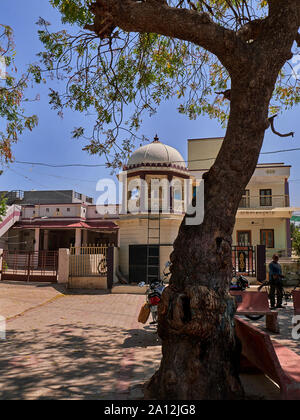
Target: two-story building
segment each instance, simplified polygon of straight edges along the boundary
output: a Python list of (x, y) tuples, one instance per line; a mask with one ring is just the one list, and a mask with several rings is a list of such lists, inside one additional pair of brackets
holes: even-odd
[[(119, 176), (119, 182), (122, 182), (122, 202), (118, 205), (104, 204), (100, 206), (95, 205), (92, 199), (73, 191), (49, 191), (11, 192), (8, 196), (10, 205), (6, 216), (0, 224), (0, 247), (14, 252), (29, 251), (56, 250), (60, 248), (78, 247), (91, 244), (112, 244), (118, 248), (118, 262), (121, 272), (132, 281), (150, 280), (161, 275), (171, 252), (181, 222), (185, 213), (184, 200), (184, 189), (189, 183), (192, 187), (212, 165), (222, 144), (222, 138), (188, 140), (188, 166), (178, 150), (161, 142), (156, 137), (154, 141), (136, 150), (128, 160)], [(233, 244), (238, 246), (265, 244), (268, 255), (277, 252), (284, 256), (291, 256), (290, 219), (294, 209), (289, 206), (289, 196), (288, 181), (290, 174), (290, 166), (279, 163), (272, 164), (258, 164), (251, 180), (246, 188), (237, 214), (235, 228), (233, 234)], [(157, 211), (149, 212), (154, 202)], [(158, 190), (150, 188), (158, 181)], [(161, 188), (165, 181), (166, 189)]]
[[(265, 164), (258, 164), (254, 173), (249, 183), (246, 188), (237, 213), (236, 219), (236, 223), (233, 235), (233, 244), (240, 245), (253, 245), (264, 244), (266, 247), (268, 257), (276, 252), (283, 256), (287, 257), (291, 257), (291, 248), (290, 219), (295, 209), (290, 207), (289, 186), (288, 180), (290, 175), (291, 166), (283, 163), (267, 163)], [(192, 139), (188, 140), (188, 156), (190, 172), (197, 178), (202, 178), (203, 173), (207, 172), (212, 165), (222, 145), (223, 138), (209, 138), (205, 139)]]

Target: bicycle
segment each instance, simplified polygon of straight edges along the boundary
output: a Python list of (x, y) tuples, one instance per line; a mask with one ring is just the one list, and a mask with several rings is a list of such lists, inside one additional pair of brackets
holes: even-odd
[[(284, 305), (287, 306), (288, 302), (291, 301), (292, 301), (293, 296), (293, 292), (300, 288), (300, 279), (298, 279), (298, 283), (294, 286), (292, 290), (287, 290), (288, 286), (283, 287), (283, 298), (285, 302)], [(261, 292), (264, 287), (265, 289), (265, 290), (268, 294), (269, 297), (270, 295), (270, 285), (269, 281), (264, 281), (258, 288), (257, 290)]]
[(102, 275), (106, 275), (107, 273), (107, 261), (105, 257), (103, 256), (102, 256), (98, 264), (97, 269), (99, 274)]

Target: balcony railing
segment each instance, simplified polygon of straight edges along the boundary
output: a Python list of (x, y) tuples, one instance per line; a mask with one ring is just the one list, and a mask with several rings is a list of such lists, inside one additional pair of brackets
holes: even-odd
[(289, 202), (289, 195), (262, 195), (258, 196), (248, 195), (244, 195), (239, 205), (239, 209), (270, 209), (280, 207), (280, 208), (285, 207), (289, 207), (290, 203)]

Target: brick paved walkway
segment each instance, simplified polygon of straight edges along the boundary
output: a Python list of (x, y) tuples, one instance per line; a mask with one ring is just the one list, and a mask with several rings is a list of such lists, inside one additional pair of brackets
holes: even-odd
[[(18, 299), (27, 305), (27, 309), (20, 315), (14, 317), (7, 322), (7, 341), (0, 341), (0, 399), (137, 399), (142, 398), (142, 384), (153, 375), (159, 366), (161, 355), (161, 346), (154, 327), (149, 325), (143, 326), (137, 322), (138, 312), (146, 297), (139, 295), (94, 293), (82, 294), (65, 294), (51, 286), (44, 287), (15, 285), (5, 291), (10, 296), (5, 309), (13, 315), (20, 310)], [(255, 399), (278, 399), (278, 389), (263, 376), (243, 375), (242, 380), (248, 397)], [(287, 345), (299, 348), (299, 342), (294, 343), (290, 338), (288, 331), (275, 338), (285, 340)], [(280, 314), (281, 323), (285, 319), (288, 325), (291, 308)], [(4, 296), (0, 300), (0, 311)], [(15, 310), (13, 302), (17, 303)]]
[(140, 307), (144, 301), (144, 296), (132, 295), (92, 295), (68, 295), (39, 307), (7, 322), (7, 340), (0, 343), (0, 399), (34, 399), (38, 398), (65, 399), (123, 399), (141, 397), (140, 385), (150, 378), (158, 367), (161, 355), (161, 347), (154, 328), (150, 326), (143, 328), (137, 322), (137, 317)]

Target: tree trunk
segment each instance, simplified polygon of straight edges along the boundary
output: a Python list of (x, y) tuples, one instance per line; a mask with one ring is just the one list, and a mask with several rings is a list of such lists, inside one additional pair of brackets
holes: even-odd
[(230, 118), (226, 135), (222, 147), (214, 165), (205, 176), (205, 215), (202, 225), (189, 226), (183, 221), (171, 255), (172, 273), (169, 287), (165, 290), (159, 309), (159, 335), (162, 340), (162, 349), (163, 355), (159, 371), (153, 376), (146, 386), (145, 398), (189, 400), (194, 399), (234, 399), (243, 397), (243, 391), (239, 378), (239, 368), (240, 347), (234, 332), (235, 303), (229, 293), (229, 287), (232, 275), (231, 244), (236, 212), (244, 190), (255, 170), (265, 131), (267, 127), (268, 107), (272, 89), (264, 82), (245, 91), (244, 86), (249, 86), (249, 80), (232, 81)]

